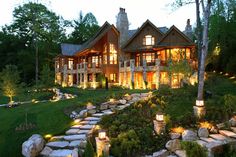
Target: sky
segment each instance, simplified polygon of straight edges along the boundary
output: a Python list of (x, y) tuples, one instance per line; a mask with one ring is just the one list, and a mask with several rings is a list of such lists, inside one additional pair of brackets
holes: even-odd
[[(116, 17), (119, 11), (119, 7), (125, 8), (128, 18), (130, 24), (129, 29), (135, 29), (139, 27), (148, 19), (154, 24), (158, 27), (167, 26), (165, 27), (170, 27), (173, 25), (177, 26), (182, 32), (185, 28), (187, 19), (190, 19), (192, 25), (194, 25), (196, 20), (195, 15), (195, 8), (194, 4), (190, 5), (174, 10), (170, 4), (175, 0), (39, 0), (37, 1), (47, 6), (49, 10), (53, 11), (53, 12), (67, 20), (76, 20), (79, 16), (80, 10), (84, 14), (91, 12), (94, 14), (99, 24), (102, 25), (106, 21), (112, 24), (116, 25)], [(0, 8), (0, 26), (7, 24), (11, 24), (13, 20), (12, 11), (13, 13), (14, 8), (21, 4), (26, 3), (30, 0), (0, 0), (1, 3)], [(38, 0), (31, 0), (33, 2)]]

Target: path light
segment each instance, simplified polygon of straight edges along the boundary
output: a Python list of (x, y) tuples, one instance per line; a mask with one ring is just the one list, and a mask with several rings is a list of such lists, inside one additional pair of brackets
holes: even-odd
[(116, 100), (112, 98), (108, 100), (110, 101), (108, 102), (114, 103), (115, 101)]
[(233, 76), (228, 79), (235, 79), (235, 76)]
[(106, 139), (106, 132), (104, 130), (100, 130), (98, 134), (99, 139), (102, 140)]
[(161, 112), (159, 112), (156, 114), (156, 118), (157, 119), (153, 120), (154, 125), (154, 129), (155, 131), (158, 135), (164, 132), (165, 130), (165, 129), (164, 114)]
[(98, 134), (98, 137), (95, 138), (96, 142), (96, 150), (97, 156), (100, 156), (104, 154), (105, 156), (109, 156), (109, 152), (110, 144), (109, 138), (106, 136), (106, 132), (104, 130), (100, 130)]
[(204, 101), (202, 100), (196, 100), (196, 106), (200, 107), (204, 106)]
[(179, 126), (179, 127), (172, 128), (171, 130), (173, 133), (177, 133), (182, 134), (183, 133), (185, 129), (184, 128)]
[(226, 73), (225, 72), (225, 76), (228, 76), (230, 74)]
[(204, 117), (206, 113), (206, 110), (204, 105), (204, 101), (202, 100), (196, 100), (196, 101), (195, 105), (197, 106), (193, 106), (194, 111), (194, 115), (198, 118), (200, 119)]
[(47, 140), (49, 140), (53, 137), (52, 136), (51, 134), (47, 134), (43, 137)]
[(156, 120), (160, 122), (164, 122), (164, 114), (162, 112), (158, 112), (156, 115)]
[(204, 122), (200, 122), (200, 127), (203, 128), (211, 129), (213, 125), (210, 123), (206, 121)]
[(127, 97), (131, 96), (127, 93), (123, 96)]

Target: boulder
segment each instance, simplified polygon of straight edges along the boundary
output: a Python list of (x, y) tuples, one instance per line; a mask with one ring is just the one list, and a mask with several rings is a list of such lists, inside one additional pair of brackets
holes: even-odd
[(232, 117), (229, 121), (230, 126), (232, 127), (236, 127), (236, 118)]
[(169, 150), (173, 152), (176, 150), (180, 149), (181, 148), (180, 141), (179, 139), (173, 139), (175, 140), (170, 140), (166, 143), (165, 147)]
[(41, 156), (49, 156), (49, 155), (53, 150), (54, 149), (50, 149), (52, 148), (46, 146), (40, 153)]
[(169, 155), (169, 151), (165, 149), (163, 149), (157, 152), (154, 152), (152, 156), (155, 157), (167, 157)]
[(191, 130), (185, 130), (182, 134), (182, 140), (185, 141), (194, 141), (198, 139), (197, 135), (198, 134)]
[(207, 128), (199, 128), (198, 131), (198, 135), (199, 137), (203, 137), (207, 138), (209, 136), (209, 132)]
[(78, 152), (76, 155), (75, 151), (78, 149), (73, 150), (65, 149), (60, 149), (58, 150), (54, 150), (50, 153), (49, 157), (78, 157)]
[(86, 108), (85, 110), (81, 110), (79, 114), (80, 117), (85, 117), (87, 115), (87, 111), (88, 111)]
[(125, 105), (127, 101), (128, 100), (122, 99), (118, 101), (120, 102), (119, 103), (123, 105)]
[(187, 157), (186, 152), (185, 150), (176, 150), (175, 153), (178, 157)]
[(171, 140), (172, 139), (179, 139), (181, 135), (180, 133), (170, 133)]
[(108, 109), (108, 103), (106, 102), (101, 104), (100, 105), (100, 110), (104, 110)]
[(35, 134), (33, 135), (26, 141), (22, 144), (22, 155), (26, 157), (33, 157), (38, 156), (40, 152), (41, 152), (44, 147), (45, 141), (42, 136), (38, 134)]

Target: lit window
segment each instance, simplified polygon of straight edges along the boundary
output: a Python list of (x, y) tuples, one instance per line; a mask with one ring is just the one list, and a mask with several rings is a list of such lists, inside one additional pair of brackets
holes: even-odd
[(103, 53), (103, 64), (107, 64), (107, 45), (105, 43)]
[(68, 62), (68, 69), (73, 69), (73, 59), (69, 59)]
[(188, 48), (186, 48), (186, 59), (190, 59), (190, 49)]
[(59, 62), (57, 61), (55, 63), (56, 65), (56, 69), (59, 69)]
[(148, 63), (154, 63), (155, 61), (155, 53), (143, 53), (143, 57), (146, 61)]
[(161, 72), (160, 75), (160, 84), (168, 84), (169, 82), (169, 77), (167, 72)]
[(176, 48), (172, 49), (171, 50), (171, 59), (174, 61), (179, 61), (180, 59), (184, 59), (184, 49)]
[(92, 56), (92, 63), (94, 64), (95, 62), (95, 66), (98, 67), (99, 63), (98, 58), (98, 56)]
[(154, 37), (150, 35), (146, 35), (143, 39), (143, 45), (154, 45), (155, 43), (155, 38)]
[(111, 74), (110, 74), (109, 78), (110, 82), (116, 82), (116, 75), (117, 74), (113, 73)]
[(115, 45), (113, 44), (108, 45), (110, 46), (110, 64), (117, 64), (117, 52), (115, 48)]
[(68, 86), (72, 86), (73, 84), (73, 75), (69, 74), (68, 77)]

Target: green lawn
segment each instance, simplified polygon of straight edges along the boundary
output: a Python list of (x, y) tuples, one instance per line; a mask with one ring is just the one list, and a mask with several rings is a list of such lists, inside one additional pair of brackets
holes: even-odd
[[(129, 93), (140, 92), (140, 90), (131, 90), (111, 89), (108, 91), (100, 89), (98, 90), (81, 90), (77, 88), (67, 88), (62, 90), (71, 93), (79, 95), (74, 99), (55, 102), (40, 103), (34, 104), (28, 104), (24, 105), (14, 108), (9, 109), (9, 108), (0, 107), (0, 157), (5, 157), (9, 156), (12, 157), (21, 156), (21, 146), (23, 142), (27, 139), (33, 134), (37, 133), (42, 135), (49, 134), (58, 135), (62, 134), (70, 127), (71, 121), (65, 113), (68, 113), (74, 109), (79, 108), (85, 105), (89, 101), (96, 103), (103, 101), (109, 97), (116, 97), (121, 95), (125, 93)], [(26, 131), (15, 131), (15, 128), (21, 124), (25, 121), (25, 112), (28, 116), (28, 122), (35, 124), (37, 126), (35, 129)]]

